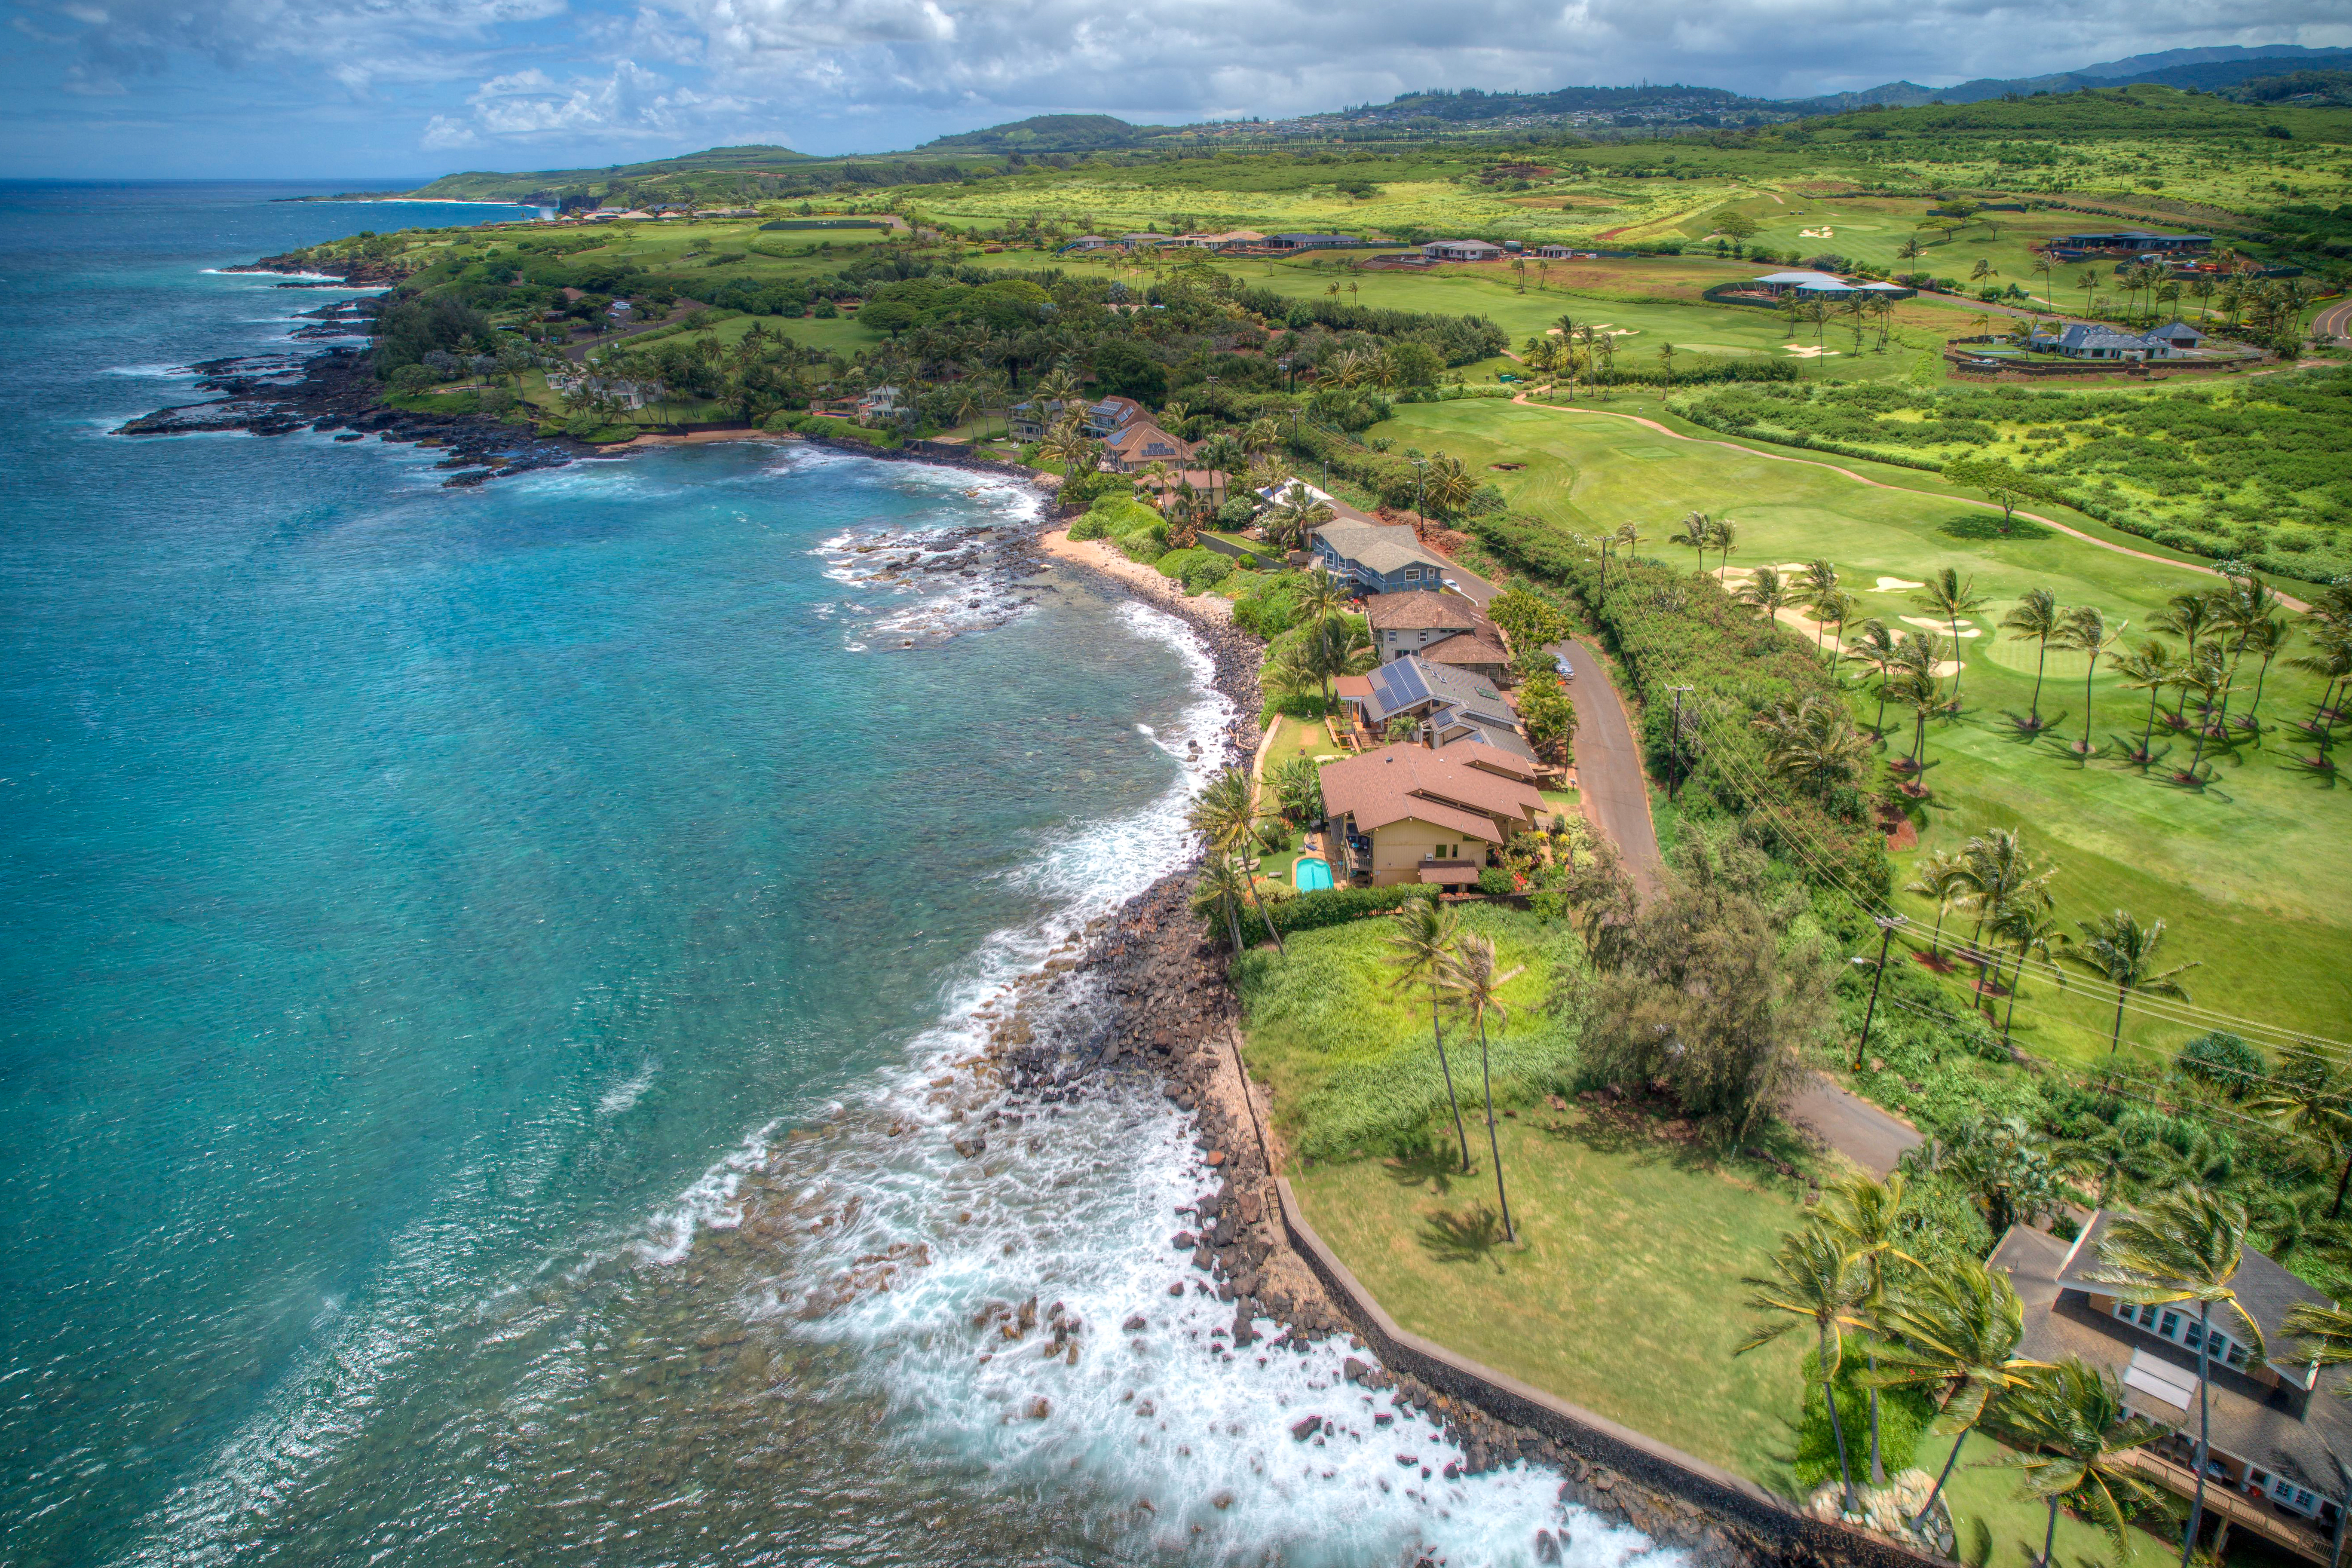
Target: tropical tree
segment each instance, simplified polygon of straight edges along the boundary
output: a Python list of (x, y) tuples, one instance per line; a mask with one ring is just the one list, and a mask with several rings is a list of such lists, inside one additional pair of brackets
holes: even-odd
[(1739, 1355), (1774, 1342), (1801, 1323), (1811, 1322), (1817, 1340), (1817, 1363), (1840, 1468), (1844, 1512), (1857, 1511), (1856, 1497), (1834, 1396), (1835, 1381), (1843, 1366), (1845, 1333), (1869, 1326), (1857, 1310), (1869, 1288), (1869, 1273), (1841, 1240), (1820, 1226), (1808, 1225), (1790, 1231), (1772, 1256), (1767, 1274), (1742, 1278), (1751, 1291), (1745, 1304), (1752, 1310), (1774, 1315), (1742, 1342), (1734, 1353)]
[(1387, 935), (1385, 962), (1397, 973), (1391, 988), (1403, 989), (1419, 983), (1428, 985), (1434, 1042), (1460, 1150), (1463, 1173), (1468, 1173), (1472, 1168), (1461, 1114), (1443, 1038), (1440, 1002), (1449, 963), (1453, 961), (1460, 931), (1457, 914), (1442, 907), (1433, 896), (1410, 899), (1392, 917), (1392, 927)]
[(2109, 1225), (2098, 1248), (2102, 1266), (2092, 1277), (2116, 1289), (2117, 1299), (2137, 1305), (2195, 1302), (2200, 1329), (2197, 1342), (2199, 1430), (2192, 1464), (2196, 1483), (2183, 1541), (2181, 1568), (2189, 1568), (2198, 1535), (2203, 1506), (2210, 1434), (2210, 1361), (2214, 1310), (2227, 1312), (2231, 1334), (2246, 1345), (2248, 1365), (2260, 1366), (2265, 1353), (2262, 1330), (2236, 1296), (2231, 1283), (2242, 1263), (2247, 1222), (2243, 1205), (2233, 1197), (2194, 1185), (2162, 1193)]
[(2268, 1090), (2250, 1100), (2248, 1110), (2303, 1141), (2337, 1169), (2334, 1197), (2327, 1217), (2331, 1222), (2341, 1218), (2348, 1187), (2352, 1185), (2352, 1079), (2339, 1061), (2311, 1047), (2296, 1045), (2282, 1051)]
[(1716, 517), (1709, 521), (1712, 542), (1721, 553), (1718, 575), (1727, 574), (1727, 560), (1737, 544), (1737, 527), (1727, 517)]
[[(2217, 631), (2221, 621), (2219, 597), (2209, 590), (2176, 594), (2168, 602), (2167, 608), (2151, 620), (2151, 629), (2183, 637), (2182, 668), (2196, 661), (2200, 639)], [(2176, 710), (2176, 717), (2185, 722), (2185, 708)]]
[(1769, 619), (1777, 618), (1778, 612), (1790, 604), (1794, 597), (1794, 588), (1771, 564), (1757, 567), (1749, 579), (1738, 592), (1737, 596), (1740, 601), (1760, 611)]
[(2188, 1000), (2189, 994), (2176, 977), (2200, 965), (2195, 962), (2158, 971), (2157, 964), (2166, 931), (2166, 922), (2159, 918), (2143, 926), (2134, 915), (2119, 909), (2093, 921), (2079, 922), (2083, 939), (2063, 941), (2059, 956), (2113, 984), (2116, 993), (2116, 1007), (2111, 1030), (2110, 1064), (2116, 1055), (2124, 1010), (2130, 995), (2136, 991)]
[(2077, 754), (2087, 759), (2092, 753), (2093, 682), (2100, 658), (2121, 639), (2126, 623), (2117, 623), (2111, 630), (2095, 606), (2081, 605), (2066, 611), (2059, 636), (2063, 647), (2086, 655), (2084, 729), (2082, 741), (2074, 747)]
[(1500, 989), (1521, 973), (1519, 967), (1497, 974), (1493, 942), (1477, 933), (1465, 931), (1456, 935), (1451, 954), (1444, 962), (1441, 983), (1451, 1003), (1475, 1025), (1480, 1045), (1482, 1087), (1491, 1156), (1494, 1161), (1499, 1208), (1507, 1243), (1517, 1239), (1507, 1204), (1492, 1096), (1488, 1027), (1490, 1018), (1497, 1027), (1507, 1026), (1509, 1010), (1500, 996)]
[[(1996, 917), (1990, 927), (1995, 937), (2012, 943), (2017, 952), (2016, 969), (2011, 978), (2001, 1026), (2001, 1042), (2005, 1047), (2010, 1044), (2015, 1006), (2028, 961), (2038, 953), (2046, 962), (2054, 958), (2062, 936), (2060, 922), (2048, 908), (2031, 902), (2012, 902)], [(2063, 972), (2052, 965), (2061, 985), (2063, 982)], [(1999, 964), (1996, 961), (1994, 988), (1999, 989)]]
[(1936, 901), (1937, 917), (1931, 933), (1931, 957), (1940, 957), (1940, 929), (1950, 910), (1960, 900), (1969, 887), (1967, 870), (1955, 857), (1943, 854), (1924, 855), (1916, 864), (1912, 879), (1905, 884), (1902, 891)]
[(2120, 1380), (2111, 1372), (2072, 1357), (2032, 1374), (2029, 1383), (2002, 1402), (2001, 1426), (2019, 1446), (1994, 1462), (2021, 1471), (2021, 1489), (2027, 1498), (2045, 1500), (2049, 1513), (2041, 1568), (2052, 1568), (2056, 1517), (2061, 1502), (2098, 1525), (2114, 1548), (2117, 1568), (2129, 1560), (2126, 1515), (2143, 1507), (2161, 1507), (2165, 1495), (2130, 1463), (2129, 1452), (2168, 1434), (2169, 1428), (2129, 1410)]
[(2008, 910), (2018, 906), (2047, 910), (2051, 902), (2048, 886), (2057, 868), (2031, 853), (2018, 829), (1995, 828), (1970, 837), (1958, 852), (1957, 862), (1967, 890), (1963, 898), (1976, 911), (1977, 922), (1970, 940), (1971, 954), (1982, 968), (1982, 954), (1979, 949), (1985, 926)]
[(2259, 746), (2261, 731), (2259, 711), (2269, 668), (2284, 648), (2293, 633), (2286, 624), (2277, 616), (2266, 616), (2248, 624), (2240, 634), (2239, 653), (2253, 653), (2260, 660), (2253, 695), (2246, 713), (2234, 721), (2253, 734)]
[(2051, 590), (2038, 587), (2027, 590), (2001, 624), (2013, 641), (2036, 640), (2038, 645), (2036, 674), (2028, 722), (2022, 727), (2030, 732), (2038, 732), (2042, 727), (2038, 706), (2049, 642), (2062, 631), (2061, 611)]
[[(1243, 853), (1253, 839), (1259, 816), (1249, 774), (1238, 769), (1228, 769), (1203, 788), (1188, 812), (1187, 826), (1205, 839), (1213, 854), (1231, 857)], [(1247, 889), (1279, 952), (1286, 950), (1279, 931), (1276, 929), (1253, 877), (1247, 879)]]
[(2146, 639), (2131, 653), (2110, 658), (2110, 668), (2130, 688), (2147, 691), (2149, 701), (2143, 738), (2134, 761), (2144, 769), (2152, 759), (2152, 737), (2161, 689), (2173, 683), (2177, 670), (2166, 647), (2154, 639)]
[(1703, 571), (1704, 555), (1713, 542), (1711, 521), (1704, 512), (1694, 510), (1686, 514), (1673, 535), (1675, 542), (1693, 548)]
[(2046, 1365), (2016, 1355), (2023, 1332), (2023, 1308), (2006, 1273), (1991, 1270), (1972, 1258), (1964, 1257), (1908, 1276), (1877, 1314), (1877, 1325), (1889, 1342), (1877, 1351), (1877, 1366), (1864, 1377), (1874, 1388), (1932, 1387), (1947, 1392), (1934, 1429), (1954, 1436), (1953, 1445), (1933, 1487), (1912, 1521), (1915, 1529), (1929, 1513), (1960, 1456), (1969, 1433), (1983, 1420), (1992, 1402), (2005, 1393), (2029, 1386), (2032, 1373)]
[[(1850, 1255), (1862, 1263), (1867, 1284), (1858, 1305), (1867, 1318), (1876, 1321), (1888, 1306), (1887, 1292), (1891, 1263), (1899, 1262), (1916, 1269), (1920, 1260), (1902, 1251), (1897, 1244), (1903, 1234), (1905, 1178), (1897, 1173), (1883, 1183), (1858, 1172), (1833, 1184), (1813, 1212), (1816, 1221), (1845, 1245)], [(1880, 1441), (1880, 1388), (1864, 1377), (1869, 1397), (1870, 1472), (1874, 1487), (1886, 1484)], [(1875, 1348), (1865, 1339), (1864, 1347), (1869, 1373), (1877, 1370)]]
[(1793, 709), (1783, 703), (1752, 720), (1752, 727), (1765, 734), (1767, 763), (1778, 773), (1822, 794), (1854, 780), (1870, 752), (1872, 741), (1853, 725), (1843, 700), (1809, 692)]
[(1822, 646), (1821, 630), (1828, 617), (1823, 614), (1823, 605), (1839, 594), (1839, 575), (1833, 564), (1825, 559), (1815, 559), (1800, 573), (1792, 584), (1792, 588), (1813, 611), (1817, 626), (1817, 652)]
[(1942, 694), (1933, 677), (1918, 669), (1906, 668), (1886, 684), (1895, 701), (1913, 707), (1915, 715), (1915, 736), (1906, 764), (1915, 774), (1922, 769), (1925, 731), (1927, 719), (1942, 706)]
[(1878, 711), (1873, 726), (1874, 731), (1883, 739), (1885, 710), (1887, 699), (1885, 682), (1896, 662), (1898, 644), (1894, 634), (1882, 619), (1874, 617), (1864, 622), (1853, 643), (1843, 648), (1844, 655), (1869, 666), (1881, 679)]
[(1190, 903), (1196, 917), (1213, 921), (1222, 913), (1234, 949), (1237, 953), (1243, 945), (1238, 912), (1242, 900), (1247, 896), (1248, 879), (1230, 855), (1213, 854), (1205, 858)]
[[(1960, 647), (1958, 626), (1960, 619), (1980, 608), (1984, 601), (1973, 589), (1973, 577), (1963, 579), (1956, 567), (1946, 566), (1913, 595), (1914, 602), (1934, 610), (1948, 623), (1955, 650)], [(1949, 702), (1954, 710), (1958, 710), (1962, 670), (1956, 653)]]

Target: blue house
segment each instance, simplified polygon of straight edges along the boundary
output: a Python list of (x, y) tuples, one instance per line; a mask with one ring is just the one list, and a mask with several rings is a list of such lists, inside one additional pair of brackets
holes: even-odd
[(1344, 520), (1321, 526), (1315, 532), (1312, 552), (1326, 571), (1366, 594), (1441, 590), (1450, 563), (1421, 545), (1411, 528)]

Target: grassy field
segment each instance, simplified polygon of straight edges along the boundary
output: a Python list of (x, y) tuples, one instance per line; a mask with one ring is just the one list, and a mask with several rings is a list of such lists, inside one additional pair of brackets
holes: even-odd
[[(2342, 959), (2352, 921), (2352, 861), (2338, 849), (2352, 824), (2352, 796), (2284, 765), (2289, 735), (2226, 762), (2204, 792), (2182, 790), (2100, 756), (2084, 766), (2061, 748), (2083, 728), (2082, 666), (2053, 659), (2042, 710), (2064, 718), (2055, 737), (2021, 741), (2006, 716), (2026, 712), (2033, 674), (2030, 646), (1998, 638), (1995, 626), (2024, 587), (2049, 586), (2063, 604), (2095, 604), (2112, 623), (2144, 628), (2169, 595), (2212, 581), (2055, 534), (2032, 540), (1983, 538), (1982, 516), (1940, 493), (1933, 476), (1845, 459), (1835, 462), (1895, 488), (1866, 487), (1821, 466), (1769, 459), (1746, 447), (1676, 440), (1624, 419), (1484, 402), (1405, 406), (1372, 433), (1454, 454), (1496, 479), (1512, 506), (1572, 531), (1604, 531), (1632, 519), (1655, 539), (1690, 509), (1728, 517), (1740, 531), (1734, 566), (1831, 559), (1874, 616), (1922, 616), (1905, 590), (1874, 591), (1880, 576), (1915, 583), (1947, 564), (1958, 568), (1988, 600), (1963, 674), (1965, 716), (1928, 730), (1933, 801), (1918, 816), (1922, 851), (1944, 850), (1990, 826), (2014, 826), (2062, 868), (2055, 887), (2061, 914), (2072, 921), (2119, 907), (2169, 921), (2168, 959), (2203, 964), (2186, 980), (2197, 1004), (2286, 1026), (2339, 1036), (2352, 990)], [(2038, 1054), (2085, 1060), (2105, 1049), (2113, 993), (2079, 980), (2064, 992), (2030, 982), (2018, 1003), (2020, 1041)], [(2137, 733), (2146, 700), (2103, 676), (2092, 686), (2094, 740), (2112, 757), (2117, 735)], [(2275, 668), (2263, 709), (2273, 719), (2308, 708), (2317, 682)], [(2192, 1031), (2127, 1017), (2126, 1038), (2168, 1053)], [(2162, 550), (2069, 514), (2071, 526), (2158, 554)], [(1610, 410), (1661, 415), (1654, 401), (1619, 400)], [(1935, 919), (1925, 901), (1906, 902), (1913, 915)], [(1875, 708), (1857, 696), (1857, 714), (1868, 721)]]
[(1473, 1126), (1476, 1174), (1463, 1178), (1443, 1157), (1323, 1164), (1291, 1176), (1310, 1223), (1399, 1322), (1494, 1367), (1784, 1492), (1798, 1398), (1802, 1334), (1740, 1358), (1731, 1352), (1752, 1325), (1739, 1280), (1799, 1218), (1797, 1185), (1752, 1164), (1725, 1165), (1679, 1142), (1658, 1137), (1651, 1121), (1579, 1111), (1524, 1111), (1501, 1124), (1503, 1161), (1519, 1245), (1502, 1245), (1488, 1158)]

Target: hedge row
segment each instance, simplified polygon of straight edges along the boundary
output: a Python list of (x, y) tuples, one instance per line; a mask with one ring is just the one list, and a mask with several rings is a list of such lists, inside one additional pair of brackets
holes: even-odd
[(1867, 898), (1884, 893), (1888, 884), (1888, 863), (1864, 795), (1850, 787), (1823, 797), (1798, 791), (1769, 770), (1750, 721), (1759, 712), (1815, 694), (1843, 704), (1835, 680), (1800, 636), (1736, 603), (1716, 579), (1643, 558), (1610, 561), (1605, 587), (1599, 567), (1553, 528), (1535, 519), (1507, 514), (1475, 520), (1474, 533), (1496, 558), (1545, 585), (1571, 592), (1591, 611), (1627, 669), (1642, 701), (1639, 730), (1653, 777), (1665, 777), (1675, 754), (1673, 688), (1685, 686), (1682, 802), (1685, 811), (1741, 815), (1759, 841), (1815, 883)]

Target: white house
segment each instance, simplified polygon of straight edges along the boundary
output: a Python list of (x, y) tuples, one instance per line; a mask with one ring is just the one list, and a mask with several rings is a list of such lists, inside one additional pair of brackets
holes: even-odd
[(1478, 239), (1438, 240), (1421, 247), (1423, 255), (1433, 260), (1456, 262), (1481, 262), (1499, 259), (1506, 254), (1502, 247)]

